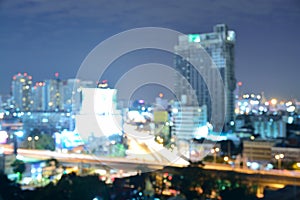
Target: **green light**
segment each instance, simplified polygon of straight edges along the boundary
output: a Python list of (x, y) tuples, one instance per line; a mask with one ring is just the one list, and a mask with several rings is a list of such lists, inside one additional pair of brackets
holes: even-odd
[(189, 36), (189, 42), (200, 42), (200, 35), (198, 34), (191, 34), (187, 35)]

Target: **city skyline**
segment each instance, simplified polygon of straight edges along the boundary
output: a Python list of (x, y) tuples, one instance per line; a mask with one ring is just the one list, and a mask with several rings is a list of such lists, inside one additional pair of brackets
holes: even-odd
[[(298, 2), (294, 1), (266, 3), (257, 2), (251, 3), (244, 0), (240, 5), (233, 1), (222, 3), (204, 1), (200, 3), (196, 1), (190, 1), (183, 5), (183, 2), (167, 2), (163, 5), (143, 1), (133, 4), (128, 4), (124, 1), (114, 2), (106, 2), (90, 1), (86, 3), (79, 1), (58, 4), (54, 1), (49, 2), (37, 1), (16, 1), (12, 2), (2, 1), (0, 5), (0, 23), (3, 28), (0, 33), (1, 54), (0, 65), (1, 81), (0, 94), (9, 94), (12, 76), (20, 72), (26, 72), (34, 77), (34, 81), (41, 81), (52, 77), (55, 72), (60, 72), (62, 79), (73, 78), (84, 59), (91, 50), (102, 41), (115, 34), (133, 28), (148, 26), (154, 26), (170, 28), (185, 33), (201, 33), (210, 32), (213, 25), (220, 23), (225, 23), (235, 31), (238, 35), (236, 47), (236, 79), (243, 82), (242, 91), (246, 93), (251, 92), (255, 93), (264, 92), (268, 98), (273, 97), (290, 99), (295, 98), (300, 99), (300, 95), (297, 91), (297, 75), (299, 71), (297, 67), (297, 53), (300, 49), (297, 43), (300, 29), (297, 23), (300, 18), (300, 6)], [(124, 66), (128, 68), (143, 63), (153, 60), (168, 63), (173, 62), (156, 53), (149, 56), (140, 54), (123, 58)], [(120, 62), (116, 62), (115, 67), (120, 66)], [(113, 83), (114, 76), (110, 77)], [(146, 12), (147, 7), (152, 7)]]

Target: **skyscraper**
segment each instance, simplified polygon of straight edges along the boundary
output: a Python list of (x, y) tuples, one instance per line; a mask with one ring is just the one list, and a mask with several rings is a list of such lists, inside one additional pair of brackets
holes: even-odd
[(37, 82), (33, 88), (32, 89), (33, 105), (31, 109), (33, 111), (45, 111), (46, 109), (46, 102), (45, 97), (46, 99), (45, 90), (45, 83), (43, 82)]
[(14, 108), (18, 111), (29, 111), (33, 102), (31, 98), (31, 97), (32, 77), (25, 73), (24, 74), (18, 73), (17, 75), (13, 76), (12, 84), (11, 88), (12, 92), (12, 96)]
[(81, 105), (81, 95), (82, 97), (81, 91), (82, 87), (87, 87), (85, 83), (87, 82), (77, 79), (68, 79), (63, 81), (63, 87), (64, 105), (64, 110), (69, 112), (72, 111), (73, 113), (77, 113), (80, 111)]
[[(235, 32), (227, 29), (229, 28), (224, 24), (219, 24), (214, 27), (214, 31), (211, 33), (195, 34), (191, 34), (179, 36), (179, 42), (177, 46), (175, 46), (175, 52), (176, 52), (184, 56), (184, 60), (178, 55), (175, 60), (175, 67), (178, 71), (175, 86), (175, 92), (178, 98), (185, 97), (184, 100), (187, 105), (207, 105), (208, 116), (210, 119), (212, 108), (216, 109), (218, 113), (222, 114), (225, 113), (225, 120), (224, 129), (228, 130), (233, 123), (234, 119), (234, 93), (236, 82), (234, 68), (234, 56)], [(220, 73), (221, 77), (222, 77), (224, 86), (221, 87), (219, 82), (217, 82), (217, 74), (209, 67), (204, 67), (212, 64), (209, 59), (207, 59), (203, 53), (204, 49), (208, 53)], [(223, 103), (219, 103), (216, 101), (211, 101), (211, 95), (208, 87), (223, 88), (223, 89), (213, 91), (217, 100), (224, 100)], [(200, 67), (201, 75), (191, 63), (193, 63)], [(202, 74), (209, 78), (207, 82), (204, 81)], [(217, 126), (222, 126), (221, 124), (217, 124)], [(222, 120), (216, 120), (220, 122)]]
[(52, 79), (48, 80), (45, 81), (45, 90), (46, 90), (45, 94), (46, 98), (45, 97), (46, 105), (46, 110), (49, 111), (59, 111), (63, 110), (63, 85), (61, 80), (59, 79), (58, 74), (59, 73), (55, 73), (56, 79)]

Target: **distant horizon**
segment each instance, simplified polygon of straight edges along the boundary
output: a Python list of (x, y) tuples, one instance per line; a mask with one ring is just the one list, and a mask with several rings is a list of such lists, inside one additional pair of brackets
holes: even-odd
[[(155, 99), (158, 97), (160, 93), (163, 93), (163, 98), (169, 100), (167, 101), (175, 100), (175, 95), (167, 88), (163, 86), (155, 84), (148, 84), (142, 86), (135, 91), (132, 95), (130, 99), (125, 99), (117, 95), (118, 100), (127, 100), (131, 101), (143, 99), (147, 103), (155, 103)], [(250, 92), (240, 92), (241, 95), (248, 94), (262, 95), (260, 94), (264, 93), (266, 100), (272, 100), (270, 99), (275, 98), (279, 101), (285, 101), (294, 100), (298, 101), (298, 99), (294, 98), (289, 98), (273, 96), (270, 96), (263, 91), (258, 93)], [(92, 81), (90, 80), (84, 80), (74, 77), (67, 77), (61, 78), (61, 73), (57, 72), (54, 72), (52, 77), (47, 78), (43, 80), (38, 80), (36, 81), (34, 77), (32, 77), (33, 79), (33, 85), (38, 82), (41, 82), (52, 79), (56, 79), (58, 77), (55, 77), (55, 73), (59, 73), (59, 75), (58, 79), (62, 81), (64, 81), (70, 79), (78, 79), (82, 81)], [(8, 94), (0, 94), (1, 97), (4, 97), (11, 96), (10, 93), (6, 93)], [(108, 88), (112, 89), (116, 88), (111, 86), (109, 80), (107, 80), (108, 82)], [(146, 93), (144, 92), (150, 93), (150, 95), (142, 96)], [(14, 75), (16, 75), (19, 73), (23, 74), (27, 72), (19, 72)], [(96, 82), (95, 84), (95, 89), (96, 87)]]

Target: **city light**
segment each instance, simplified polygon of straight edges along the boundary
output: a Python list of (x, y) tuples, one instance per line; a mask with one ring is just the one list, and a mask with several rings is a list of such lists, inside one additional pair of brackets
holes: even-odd
[(22, 131), (16, 131), (14, 134), (18, 137), (20, 138), (24, 136), (24, 132)]
[(274, 99), (270, 99), (272, 100), (270, 101), (273, 106), (277, 104), (277, 99), (273, 98)]
[(220, 150), (218, 147), (213, 147), (215, 148), (211, 149), (211, 153), (213, 154), (214, 158), (214, 163), (216, 163), (216, 161), (217, 155)]
[(225, 156), (224, 159), (225, 162), (228, 162), (229, 161), (229, 157), (227, 156)]
[(281, 154), (277, 154), (276, 153), (275, 158), (278, 162), (278, 169), (281, 169), (282, 159), (284, 158), (284, 154), (280, 153)]
[[(7, 190), (6, 195), (22, 196), (33, 195), (35, 191), (22, 193), (23, 189), (30, 189), (38, 188), (38, 193), (44, 194), (43, 181), (53, 182), (46, 189), (48, 194), (54, 188), (70, 198), (79, 195), (86, 193), (79, 191), (80, 186), (90, 186), (89, 199), (102, 199), (109, 196), (121, 199), (153, 199), (157, 196), (161, 199), (174, 198), (185, 195), (187, 199), (226, 199), (226, 195), (239, 198), (236, 192), (243, 196), (254, 195), (261, 197), (277, 192), (290, 192), (289, 186), (300, 180), (299, 140), (300, 124), (300, 103), (295, 89), (297, 56), (293, 57), (296, 51), (292, 46), (297, 42), (287, 43), (283, 38), (291, 39), (287, 31), (298, 31), (292, 13), (296, 9), (286, 9), (275, 16), (282, 18), (287, 14), (290, 23), (274, 24), (269, 18), (259, 24), (270, 24), (272, 35), (275, 29), (281, 30), (268, 40), (257, 40), (255, 33), (268, 37), (267, 32), (257, 25), (247, 29), (247, 23), (238, 23), (234, 28), (241, 36), (236, 38), (235, 31), (225, 24), (216, 24), (211, 32), (203, 33), (197, 19), (206, 19), (207, 12), (201, 12), (200, 7), (207, 9), (207, 5), (200, 4), (189, 6), (192, 10), (180, 9), (180, 19), (196, 19), (185, 28), (181, 23), (185, 20), (167, 19), (169, 26), (190, 32), (185, 35), (173, 30), (175, 35), (160, 34), (155, 27), (147, 28), (149, 34), (137, 34), (132, 37), (117, 38), (124, 33), (109, 37), (116, 31), (105, 32), (107, 28), (111, 30), (111, 20), (101, 22), (103, 34), (95, 34), (98, 38), (91, 38), (84, 36), (82, 29), (96, 26), (77, 25), (86, 20), (75, 19), (77, 23), (61, 23), (70, 24), (83, 35), (78, 34), (70, 38), (83, 43), (74, 47), (75, 54), (63, 56), (59, 55), (63, 51), (53, 51), (56, 45), (49, 45), (49, 40), (35, 41), (33, 50), (43, 52), (37, 55), (31, 52), (32, 48), (27, 48), (28, 53), (20, 57), (20, 51), (10, 51), (18, 46), (25, 47), (31, 41), (28, 37), (35, 27), (27, 28), (29, 32), (17, 42), (2, 42), (4, 50), (10, 45), (2, 64), (5, 71), (11, 66), (25, 66), (22, 72), (15, 72), (21, 67), (5, 72), (2, 78), (8, 78), (11, 84), (6, 86), (7, 91), (0, 96), (0, 171), (13, 181), (0, 183), (15, 187), (12, 193)], [(174, 74), (162, 70), (153, 76), (162, 80), (148, 80), (151, 74), (144, 71), (132, 77), (130, 72), (137, 66), (135, 60), (131, 58), (119, 59), (132, 47), (139, 50), (147, 49), (154, 50), (157, 44), (162, 51), (167, 45), (171, 52), (166, 51), (164, 55), (138, 56), (138, 63), (142, 58), (166, 61), (170, 64)], [(271, 49), (274, 56), (267, 62), (263, 61), (265, 51), (250, 55), (238, 51), (252, 49), (251, 45), (268, 47), (273, 39), (286, 45), (281, 53), (289, 55), (278, 56), (277, 48)], [(178, 13), (178, 9), (167, 11), (163, 9), (148, 9), (146, 19), (139, 11), (138, 21), (174, 16)], [(13, 27), (9, 16), (4, 18), (4, 40), (25, 27)], [(4, 15), (17, 12), (16, 19), (25, 13), (34, 14), (26, 6), (17, 4), (6, 9)], [(82, 48), (87, 41), (79, 38), (85, 38), (101, 42), (86, 58), (78, 63), (78, 58), (83, 59), (87, 51)], [(136, 5), (131, 9), (113, 4), (110, 9), (123, 8), (127, 11), (144, 10), (145, 6)], [(49, 22), (49, 33), (56, 26), (51, 25), (51, 9), (47, 15), (40, 13), (43, 21)], [(142, 84), (157, 84), (160, 88), (142, 93)], [(83, 180), (87, 175), (94, 184), (98, 180), (106, 181), (110, 185), (89, 184)], [(99, 10), (94, 3), (89, 13), (89, 19), (98, 14), (93, 9)], [(23, 159), (24, 170), (17, 171), (16, 168), (23, 168), (20, 163), (13, 165), (14, 159)], [(71, 40), (61, 37), (59, 42), (66, 42), (60, 46), (67, 47)], [(138, 176), (123, 180), (123, 174), (132, 173)], [(186, 6), (173, 2), (170, 9)], [(113, 10), (124, 19), (132, 19), (122, 15), (122, 10)], [(97, 49), (102, 46), (106, 47), (101, 54), (97, 56)], [(151, 62), (150, 72), (154, 72), (156, 62)], [(40, 27), (34, 32), (37, 36), (44, 29)], [(76, 9), (72, 11), (65, 7), (66, 13), (76, 13)], [(60, 14), (55, 19), (55, 23), (62, 21)], [(248, 36), (253, 36), (251, 42), (245, 42)], [(115, 27), (120, 27), (118, 20), (114, 20)], [(94, 180), (88, 175), (98, 173)], [(73, 191), (69, 179), (78, 191)], [(286, 190), (277, 190), (278, 185), (283, 188), (287, 186)], [(110, 48), (110, 41), (114, 41), (113, 46), (119, 48)], [(106, 66), (111, 65), (109, 70), (100, 70)], [(134, 29), (135, 33), (141, 33), (142, 29)], [(72, 66), (81, 67), (72, 72)], [(237, 18), (231, 17), (222, 19), (224, 21)], [(290, 62), (280, 62), (288, 57)], [(90, 66), (89, 70), (84, 70), (84, 65)], [(132, 88), (134, 77), (138, 80)], [(126, 21), (121, 28), (128, 28)], [(74, 172), (70, 175), (66, 174), (70, 169)], [(103, 193), (104, 189), (109, 189), (109, 193)], [(151, 37), (160, 38), (155, 42)], [(149, 38), (153, 45), (146, 43)], [(61, 69), (61, 74), (53, 70)], [(44, 175), (49, 170), (52, 175)], [(139, 175), (144, 172), (149, 173), (144, 176)], [(173, 45), (168, 43), (175, 38)], [(235, 4), (229, 8), (237, 9)], [(37, 27), (44, 24), (36, 22)], [(111, 19), (109, 15), (102, 19)], [(136, 197), (124, 197), (128, 194)], [(266, 17), (262, 15), (254, 19)], [(57, 31), (63, 35), (65, 31)], [(69, 77), (72, 73), (77, 77)], [(246, 15), (251, 18), (248, 10)], [(168, 80), (170, 74), (173, 80)], [(237, 76), (244, 72), (244, 76)], [(48, 73), (52, 77), (45, 77)], [(291, 24), (295, 26), (288, 29)], [(40, 7), (40, 3), (34, 6)]]

